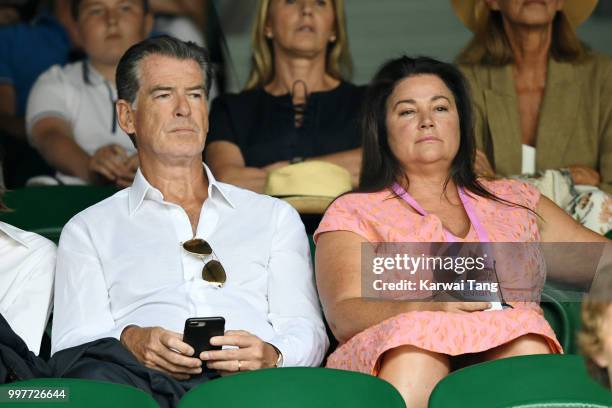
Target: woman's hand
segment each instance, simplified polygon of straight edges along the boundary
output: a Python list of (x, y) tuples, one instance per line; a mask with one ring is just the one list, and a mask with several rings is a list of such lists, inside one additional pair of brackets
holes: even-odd
[(574, 184), (588, 185), (597, 186), (600, 184), (601, 180), (600, 174), (595, 170), (587, 166), (581, 165), (573, 165), (568, 167), (571, 174)]
[(487, 302), (434, 302), (433, 305), (432, 310), (437, 311), (442, 311), (452, 313), (467, 313), (479, 311), (483, 311), (491, 308), (491, 303)]

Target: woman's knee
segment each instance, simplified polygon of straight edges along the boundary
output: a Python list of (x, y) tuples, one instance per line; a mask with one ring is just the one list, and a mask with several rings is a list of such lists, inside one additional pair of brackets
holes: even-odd
[(548, 343), (544, 337), (536, 334), (525, 334), (508, 343), (497, 347), (488, 352), (488, 360), (522, 355), (547, 354), (551, 353), (551, 349)]
[(429, 367), (448, 372), (450, 371), (450, 365), (448, 356), (444, 354), (434, 352), (413, 346), (409, 345), (403, 345), (386, 351), (381, 357), (381, 369), (387, 366), (394, 366), (398, 365), (405, 366), (409, 366), (415, 369), (425, 369)]

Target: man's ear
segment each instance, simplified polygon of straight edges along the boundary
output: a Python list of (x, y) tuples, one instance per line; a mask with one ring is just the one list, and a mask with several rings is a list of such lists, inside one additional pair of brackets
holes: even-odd
[(123, 131), (127, 134), (135, 134), (134, 112), (132, 109), (132, 104), (126, 100), (120, 99), (116, 102), (115, 107), (117, 114), (119, 125)]

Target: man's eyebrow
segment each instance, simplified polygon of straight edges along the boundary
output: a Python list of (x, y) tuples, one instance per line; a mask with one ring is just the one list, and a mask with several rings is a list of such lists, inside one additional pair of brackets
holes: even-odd
[(150, 94), (152, 94), (159, 91), (170, 91), (174, 89), (173, 87), (163, 86), (153, 86), (149, 91)]
[[(159, 85), (161, 86), (155, 86), (150, 89), (149, 93), (152, 94), (156, 92), (163, 91), (171, 91), (177, 88), (175, 87), (167, 86), (163, 86)], [(206, 87), (202, 84), (198, 84), (200, 85), (197, 85), (186, 88), (187, 91), (200, 90), (204, 91)]]

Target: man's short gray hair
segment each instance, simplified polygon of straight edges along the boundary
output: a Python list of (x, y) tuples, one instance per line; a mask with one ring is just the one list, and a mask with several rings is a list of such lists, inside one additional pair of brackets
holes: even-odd
[(201, 68), (203, 77), (205, 81), (205, 92), (207, 97), (211, 84), (212, 71), (208, 51), (192, 42), (184, 42), (175, 38), (167, 36), (160, 36), (147, 39), (139, 43), (134, 45), (127, 50), (120, 60), (116, 72), (116, 84), (119, 99), (127, 100), (130, 104), (134, 104), (140, 86), (139, 81), (139, 65), (142, 59), (150, 55), (160, 55), (175, 58), (181, 60), (192, 60), (198, 63)]

